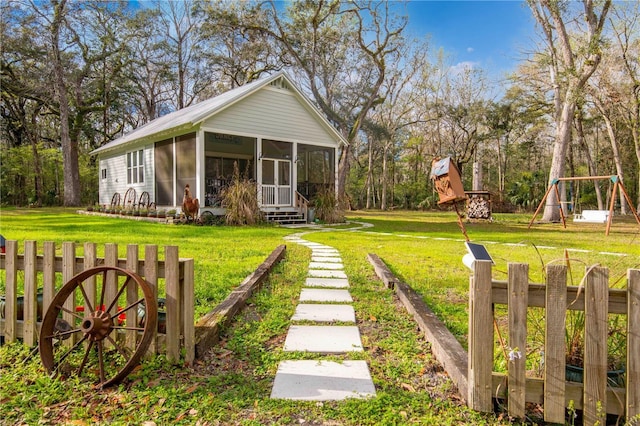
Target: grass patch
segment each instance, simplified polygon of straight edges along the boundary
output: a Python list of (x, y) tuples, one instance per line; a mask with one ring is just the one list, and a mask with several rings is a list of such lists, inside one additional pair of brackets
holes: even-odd
[[(144, 362), (118, 388), (95, 393), (88, 384), (71, 379), (64, 382), (47, 378), (37, 356), (29, 358), (30, 351), (19, 344), (0, 346), (0, 424), (41, 423), (139, 424), (151, 420), (159, 424), (291, 425), (296, 424), (354, 425), (393, 424), (508, 424), (497, 416), (477, 414), (462, 406), (446, 374), (434, 359), (411, 317), (400, 308), (391, 292), (380, 283), (366, 260), (366, 253), (377, 253), (396, 275), (415, 288), (463, 343), (466, 339), (468, 272), (460, 261), (465, 251), (454, 213), (378, 212), (353, 212), (348, 220), (372, 223), (375, 227), (356, 230), (342, 226), (305, 235), (305, 239), (339, 248), (350, 283), (358, 323), (365, 351), (347, 356), (337, 355), (331, 359), (366, 359), (378, 393), (374, 399), (319, 403), (271, 400), (269, 396), (279, 361), (292, 358), (282, 350), (289, 321), (297, 305), (311, 253), (308, 248), (288, 243), (285, 260), (278, 264), (265, 286), (252, 297), (238, 319), (224, 331), (221, 342), (192, 366), (173, 366), (160, 356)], [(180, 246), (180, 257), (194, 257), (196, 272), (196, 311), (198, 316), (212, 308), (262, 262), (277, 245), (284, 243), (283, 236), (301, 231), (274, 227), (205, 227), (138, 222), (112, 217), (79, 216), (70, 210), (1, 209), (0, 232), (9, 239), (85, 243), (118, 242), (122, 257), (128, 243)], [(640, 251), (637, 225), (615, 222), (610, 237), (604, 237), (604, 226), (568, 224), (566, 232), (558, 225), (537, 225), (528, 231), (528, 216), (496, 215), (496, 223), (466, 225), (471, 240), (493, 242), (486, 245), (497, 263), (494, 276), (500, 279), (508, 261), (530, 262), (532, 281), (542, 281), (542, 265), (562, 257), (564, 248), (584, 249), (590, 252), (571, 252), (587, 264), (600, 263), (610, 268), (612, 278), (637, 265)], [(314, 354), (297, 354), (301, 359), (317, 359)], [(601, 252), (619, 252), (626, 256), (606, 255)]]

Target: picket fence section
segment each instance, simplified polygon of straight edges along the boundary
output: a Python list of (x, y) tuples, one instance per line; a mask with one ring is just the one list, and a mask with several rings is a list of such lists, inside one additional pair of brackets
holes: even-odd
[[(104, 244), (104, 258), (97, 257), (97, 244), (89, 242), (83, 244), (83, 257), (76, 256), (76, 244), (72, 242), (63, 242), (61, 256), (56, 255), (56, 246), (54, 242), (44, 242), (41, 255), (37, 253), (37, 241), (25, 241), (23, 253), (19, 253), (18, 241), (8, 240), (6, 244), (6, 253), (0, 256), (0, 270), (4, 270), (5, 286), (4, 302), (0, 307), (0, 334), (6, 342), (13, 342), (20, 338), (27, 346), (36, 346), (39, 332), (38, 309), (44, 316), (57, 290), (79, 272), (97, 266), (116, 266), (136, 273), (145, 279), (153, 290), (156, 301), (160, 297), (165, 298), (166, 316), (165, 322), (166, 333), (157, 333), (149, 348), (150, 353), (163, 353), (172, 361), (180, 360), (181, 352), (187, 363), (192, 363), (195, 357), (194, 316), (194, 259), (179, 259), (177, 246), (164, 246), (165, 260), (158, 259), (159, 250), (157, 245), (144, 245), (144, 259), (139, 259), (140, 246), (130, 243), (126, 248), (126, 259), (118, 258), (118, 244)], [(22, 281), (23, 294), (18, 294), (19, 280)], [(158, 290), (163, 282), (165, 294), (158, 294)], [(18, 321), (19, 311), (22, 319)]]
[[(564, 423), (567, 406), (583, 410), (584, 424), (606, 424), (606, 414), (624, 415), (628, 420), (640, 415), (640, 270), (628, 269), (626, 289), (609, 289), (608, 268), (596, 267), (588, 269), (583, 287), (567, 286), (567, 267), (563, 265), (549, 265), (546, 269), (546, 285), (528, 283), (528, 264), (509, 264), (507, 282), (492, 280), (490, 261), (476, 261), (470, 284), (468, 405), (475, 410), (489, 412), (493, 410), (493, 397), (506, 398), (509, 415), (524, 418), (526, 401), (543, 405), (545, 422)], [(568, 310), (584, 311), (584, 383), (565, 381), (566, 357), (565, 329)], [(607, 343), (609, 319), (610, 314), (627, 315), (626, 344), (626, 362), (623, 387), (613, 386), (607, 379)], [(545, 308), (544, 378), (527, 377), (525, 369), (527, 349), (527, 307)], [(508, 341), (506, 350), (512, 355), (507, 363), (508, 374), (494, 372), (494, 304), (508, 305)]]

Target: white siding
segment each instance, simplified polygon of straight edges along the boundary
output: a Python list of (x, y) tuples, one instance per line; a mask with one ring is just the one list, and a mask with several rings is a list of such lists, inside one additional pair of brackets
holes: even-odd
[(224, 129), (230, 132), (240, 134), (249, 134), (275, 140), (295, 141), (326, 146), (337, 146), (337, 141), (332, 136), (306, 108), (290, 90), (265, 87), (253, 94), (222, 111), (204, 122), (203, 128)]
[[(143, 191), (147, 191), (150, 195), (152, 201), (154, 201), (154, 179), (153, 144), (138, 147), (134, 150), (144, 149), (144, 183), (127, 185), (127, 178), (126, 155), (127, 151), (101, 156), (99, 162), (99, 203), (109, 205), (115, 192), (119, 192), (123, 198), (128, 188), (133, 187), (136, 191), (136, 196), (138, 200)], [(107, 178), (102, 180), (101, 173), (101, 169), (107, 169)]]

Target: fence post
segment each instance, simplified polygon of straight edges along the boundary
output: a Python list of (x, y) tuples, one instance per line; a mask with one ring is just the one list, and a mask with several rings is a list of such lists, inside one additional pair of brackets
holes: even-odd
[(17, 266), (17, 241), (13, 240), (7, 240), (5, 248), (6, 249), (5, 256), (6, 273), (5, 276), (6, 281), (5, 288), (5, 342), (15, 342), (17, 338)]
[(43, 304), (43, 317), (50, 305), (56, 291), (56, 282), (55, 265), (56, 261), (55, 250), (56, 252), (55, 242), (49, 241), (45, 241), (43, 247)]
[(527, 329), (528, 289), (528, 274), (529, 266), (525, 264), (508, 263), (508, 312), (509, 334), (509, 345), (513, 354), (513, 358), (508, 360), (508, 415), (524, 419), (525, 413), (526, 379), (526, 351)]
[(627, 361), (626, 384), (626, 396), (627, 418), (628, 420), (640, 415), (640, 269), (628, 269), (627, 296)]
[(183, 331), (184, 335), (185, 361), (188, 365), (192, 364), (195, 358), (195, 339), (194, 308), (194, 259), (186, 259), (184, 262), (184, 281), (182, 298), (183, 308), (183, 317), (184, 327)]
[(37, 244), (35, 240), (25, 241), (24, 252), (24, 281), (23, 314), (23, 337), (25, 345), (32, 347), (36, 345), (37, 341), (37, 312), (38, 308), (37, 297), (37, 272), (36, 268), (37, 254)]
[(492, 282), (490, 261), (475, 261), (474, 271), (470, 281), (469, 334), (469, 346), (468, 403), (471, 408), (477, 411), (491, 412), (493, 408), (492, 403), (492, 388), (491, 384), (493, 364), (493, 316), (491, 298)]
[[(88, 278), (83, 284), (84, 290), (88, 300), (85, 303), (85, 312), (89, 312), (91, 307), (98, 309), (96, 306), (96, 279), (95, 275)], [(96, 266), (96, 243), (86, 242), (84, 244), (84, 249), (83, 270), (87, 270)]]
[[(62, 271), (63, 285), (67, 283), (75, 274), (76, 260), (76, 250), (75, 243), (71, 242), (63, 242), (62, 251), (63, 255), (62, 264)], [(62, 317), (66, 322), (72, 326), (76, 320), (73, 314), (76, 310), (74, 297), (68, 297), (64, 303)], [(76, 342), (77, 333), (72, 333), (68, 339), (63, 340), (63, 345), (70, 347)]]
[[(100, 304), (105, 304), (105, 300), (110, 301), (115, 300), (118, 290), (118, 283), (115, 271), (107, 271), (105, 276), (103, 276), (103, 287), (101, 290), (101, 297)], [(118, 266), (118, 249), (117, 244), (111, 243), (106, 243), (104, 250), (104, 262), (105, 266), (111, 266), (113, 267)], [(111, 315), (115, 315), (117, 311), (117, 302), (108, 313)], [(104, 344), (106, 348), (113, 348), (114, 346), (111, 342), (105, 341)], [(103, 308), (106, 309), (108, 305)]]
[(585, 285), (585, 332), (584, 355), (584, 424), (606, 424), (607, 361), (607, 346), (608, 324), (607, 318), (608, 310), (608, 268), (597, 267), (588, 269)]
[(546, 269), (547, 280), (546, 284), (545, 301), (546, 318), (545, 323), (544, 383), (544, 421), (552, 423), (565, 423), (565, 371), (566, 365), (565, 336), (567, 284), (567, 268), (563, 265), (548, 265)]
[[(138, 245), (134, 244), (128, 244), (126, 252), (126, 269), (135, 273), (136, 275), (138, 272)], [(138, 301), (139, 297), (138, 292), (138, 286), (135, 282), (131, 282), (127, 287), (126, 301), (126, 306), (130, 306)], [(138, 334), (137, 330), (130, 329), (126, 331), (125, 342), (125, 346), (135, 352)], [(127, 328), (132, 327), (138, 327), (138, 310), (139, 306), (134, 307), (136, 308), (129, 309), (126, 313)]]
[(166, 352), (167, 358), (171, 361), (176, 361), (179, 359), (180, 323), (181, 325), (180, 308), (178, 303), (179, 297), (179, 269), (178, 246), (165, 246), (165, 276), (166, 308), (167, 315), (166, 326)]
[[(146, 245), (145, 248), (144, 275), (145, 279), (150, 285), (153, 294), (153, 298), (157, 304), (158, 296), (158, 287), (157, 283), (158, 279), (158, 249), (156, 245)], [(153, 354), (157, 353), (157, 327), (153, 332), (154, 337), (151, 341), (148, 353)]]

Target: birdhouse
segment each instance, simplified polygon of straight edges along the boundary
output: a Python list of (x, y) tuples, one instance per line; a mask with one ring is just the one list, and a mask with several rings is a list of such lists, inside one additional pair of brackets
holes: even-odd
[(435, 188), (439, 195), (439, 200), (438, 204), (450, 204), (467, 199), (462, 183), (460, 172), (450, 157), (440, 159), (434, 159), (432, 163), (431, 178), (434, 183)]

